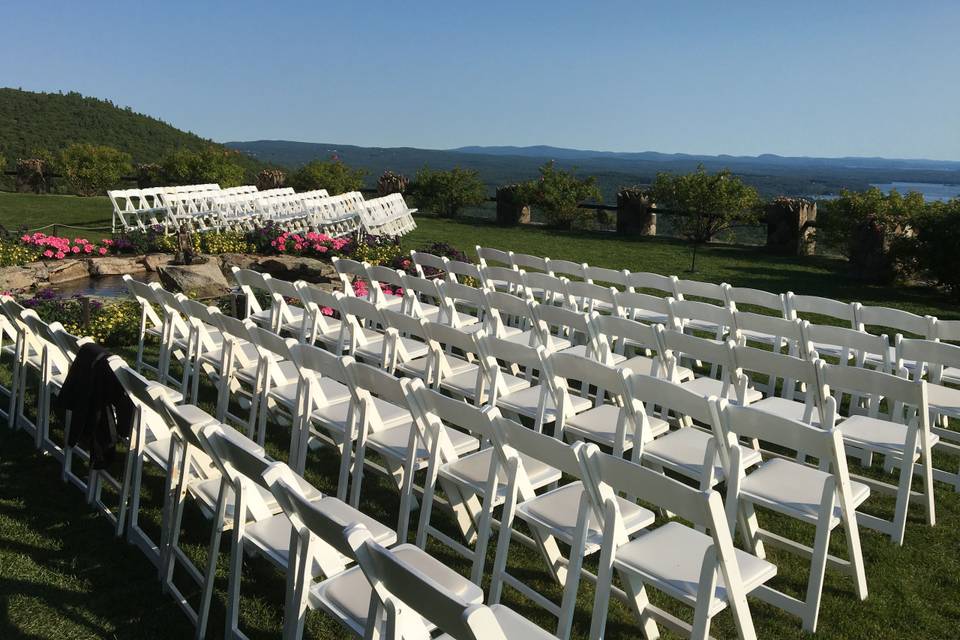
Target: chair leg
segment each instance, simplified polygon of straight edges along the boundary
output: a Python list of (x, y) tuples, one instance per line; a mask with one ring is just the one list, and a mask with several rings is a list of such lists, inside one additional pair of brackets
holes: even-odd
[(827, 560), (830, 534), (830, 514), (833, 509), (833, 501), (826, 516), (822, 514), (818, 520), (811, 562), (810, 576), (805, 601), (805, 612), (803, 618), (803, 629), (810, 633), (814, 633), (817, 627), (818, 617)]
[(200, 640), (206, 636), (206, 628), (209, 618), (210, 606), (212, 599), (221, 536), (224, 528), (226, 505), (226, 482), (221, 484), (220, 496), (213, 523), (208, 554), (207, 566), (205, 571), (200, 605), (197, 611), (197, 639)]

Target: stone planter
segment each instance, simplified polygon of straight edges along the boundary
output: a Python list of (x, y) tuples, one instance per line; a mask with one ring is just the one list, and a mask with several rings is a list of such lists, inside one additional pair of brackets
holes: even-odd
[(529, 224), (531, 214), (529, 205), (522, 202), (519, 198), (519, 188), (516, 184), (498, 188), (496, 194), (496, 221), (499, 226), (515, 226), (519, 224)]
[(888, 284), (897, 277), (897, 266), (893, 252), (897, 242), (913, 235), (912, 229), (905, 227), (898, 227), (891, 229), (885, 229), (872, 220), (868, 220), (852, 229), (849, 245), (849, 263), (855, 277), (866, 282)]
[(817, 205), (807, 199), (780, 197), (764, 207), (767, 223), (767, 236), (766, 247), (772, 252), (785, 255), (813, 255), (815, 251), (815, 225), (817, 214)]
[(656, 220), (655, 205), (643, 189), (629, 188), (620, 190), (617, 195), (617, 235), (639, 235), (656, 236)]

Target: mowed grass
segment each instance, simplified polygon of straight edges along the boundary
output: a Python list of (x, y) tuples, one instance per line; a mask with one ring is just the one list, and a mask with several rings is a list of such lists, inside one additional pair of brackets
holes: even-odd
[[(60, 482), (59, 464), (35, 451), (27, 435), (0, 427), (0, 607), (0, 638), (178, 638), (191, 636), (192, 628), (174, 601), (162, 592), (153, 566), (134, 548), (113, 536), (108, 520), (89, 511), (79, 491)], [(956, 637), (960, 610), (960, 496), (950, 486), (936, 483), (937, 527), (927, 527), (919, 504), (910, 509), (904, 547), (896, 547), (880, 534), (861, 528), (870, 595), (865, 602), (856, 599), (850, 577), (828, 570), (817, 637), (851, 639)], [(423, 218), (405, 245), (415, 249), (432, 241), (447, 241), (471, 254), (473, 245), (480, 244), (605, 266), (685, 275), (690, 253), (682, 243), (660, 240), (622, 241), (605, 234), (558, 233), (536, 228), (504, 229), (484, 224)], [(697, 278), (780, 291), (790, 290), (894, 306), (956, 318), (959, 310), (931, 290), (864, 287), (846, 276), (840, 260), (774, 258), (753, 247), (714, 246), (701, 249)], [(278, 638), (282, 622), (284, 577), (261, 558), (248, 558), (244, 565), (240, 627), (252, 638)], [(369, 473), (364, 482), (362, 509), (386, 524), (395, 525), (399, 502), (396, 491), (383, 479)], [(797, 619), (752, 598), (750, 603), (759, 638), (806, 638)], [(511, 547), (509, 569), (557, 601), (559, 594), (539, 556), (514, 543)], [(808, 575), (808, 562), (772, 549), (769, 558), (779, 567), (774, 585), (795, 595), (804, 594)], [(188, 555), (202, 567), (210, 532), (208, 523), (191, 505), (185, 517), (183, 540)], [(338, 457), (325, 449), (310, 453), (306, 478), (324, 492), (335, 492)], [(230, 540), (225, 536), (220, 552), (214, 606), (208, 638), (222, 638)], [(142, 523), (154, 538), (159, 530), (161, 476), (153, 469), (146, 480)], [(638, 626), (622, 603), (611, 605), (607, 638), (637, 638)], [(813, 528), (761, 511), (761, 526), (810, 544)], [(584, 582), (579, 593), (574, 638), (586, 638), (592, 612), (593, 589)], [(308, 618), (307, 638), (337, 638), (347, 636), (329, 617), (314, 611)], [(551, 630), (556, 621), (507, 587), (503, 601)], [(271, 423), (267, 452), (284, 460), (289, 446), (289, 428)], [(433, 542), (427, 550), (463, 574), (468, 570), (464, 560)], [(736, 637), (732, 619), (726, 611), (716, 619), (711, 633), (718, 638)], [(865, 509), (886, 518), (892, 517), (892, 499), (874, 495)], [(654, 602), (689, 620), (690, 611), (653, 592)], [(198, 591), (181, 570), (176, 581), (196, 604)], [(831, 552), (845, 558), (844, 536), (838, 528), (833, 537)], [(437, 509), (435, 522), (452, 534), (452, 520)], [(202, 405), (209, 410), (213, 391), (205, 385)], [(883, 477), (879, 459), (866, 474)], [(63, 211), (68, 214), (79, 199), (66, 198)], [(937, 458), (955, 470), (960, 460)], [(133, 348), (125, 348), (119, 354), (132, 362)], [(493, 543), (487, 552), (489, 570), (495, 551)], [(50, 196), (25, 196), (26, 201), (47, 200)], [(595, 557), (586, 566), (595, 569)]]
[[(88, 228), (92, 227), (107, 228), (94, 231), (84, 231), (62, 227), (57, 228), (57, 235), (81, 236), (93, 239), (108, 237), (112, 214), (112, 205), (107, 197), (83, 197), (67, 195), (40, 195), (21, 193), (0, 192), (0, 225), (13, 233), (24, 227), (31, 231), (50, 225), (65, 225)], [(54, 228), (42, 228), (43, 233), (54, 234)]]

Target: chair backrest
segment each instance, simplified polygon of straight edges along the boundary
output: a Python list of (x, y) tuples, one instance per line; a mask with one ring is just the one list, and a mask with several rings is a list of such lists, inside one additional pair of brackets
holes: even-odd
[(382, 369), (363, 363), (352, 361), (344, 366), (351, 383), (379, 398), (398, 406), (407, 408), (407, 386), (410, 380), (397, 378)]
[(644, 316), (643, 312), (651, 312), (663, 318), (665, 322), (670, 316), (669, 302), (671, 299), (634, 291), (616, 292), (615, 298), (618, 315), (635, 319), (642, 320)]
[(512, 265), (516, 268), (524, 270), (531, 270), (543, 273), (549, 273), (548, 259), (542, 257), (529, 254), (520, 254), (511, 252)]
[(447, 267), (448, 279), (463, 283), (469, 283), (472, 281), (473, 286), (480, 286), (482, 279), (482, 275), (479, 266), (472, 263), (453, 260), (448, 260)]
[(727, 296), (726, 289), (730, 286), (725, 284), (717, 284), (713, 283), (687, 279), (677, 279), (673, 281), (674, 287), (674, 297), (679, 300), (683, 300), (691, 297), (704, 299), (709, 301), (713, 304), (718, 302), (722, 305), (726, 304)]
[(615, 308), (617, 290), (613, 287), (606, 287), (589, 282), (577, 280), (566, 280), (564, 284), (565, 303), (573, 309), (580, 312), (589, 313), (593, 311), (598, 307), (597, 303), (605, 304), (610, 309)]
[(492, 290), (497, 283), (505, 283), (510, 287), (511, 291), (516, 290), (523, 290), (524, 286), (522, 272), (507, 267), (491, 266), (480, 266), (481, 279), (485, 287)]
[(661, 292), (671, 296), (675, 295), (674, 281), (678, 280), (676, 276), (668, 276), (647, 272), (630, 272), (627, 281), (629, 286), (635, 290), (651, 290)]
[[(267, 487), (262, 475), (272, 462), (258, 445), (233, 428), (214, 422), (201, 427), (198, 431), (199, 439), (205, 452), (209, 455), (223, 475), (229, 478), (235, 487), (241, 487), (243, 479)], [(251, 507), (249, 499), (246, 504)]]
[(498, 266), (507, 267), (512, 269), (512, 252), (504, 251), (492, 248), (483, 247), (476, 245), (476, 251), (481, 267), (488, 266)]
[(607, 285), (614, 285), (619, 289), (624, 289), (629, 287), (628, 280), (629, 271), (625, 270), (615, 270), (607, 268), (591, 266), (587, 265), (584, 269), (584, 276), (587, 281), (594, 283), (601, 283)]
[(739, 339), (742, 345), (752, 340), (751, 332), (773, 337), (775, 343), (781, 348), (785, 340), (792, 355), (806, 355), (809, 351), (802, 325), (807, 322), (795, 318), (787, 319), (783, 317), (736, 310), (734, 320), (740, 334)]
[(565, 283), (562, 279), (547, 273), (533, 271), (531, 272), (521, 271), (523, 283), (526, 290), (527, 297), (546, 304), (551, 304), (562, 299), (565, 288)]
[[(368, 536), (362, 546), (357, 549), (357, 559), (361, 569), (386, 610), (387, 626), (387, 638), (430, 638), (429, 628), (422, 623), (421, 616), (449, 637), (458, 640), (507, 640), (508, 636), (488, 606), (481, 604), (471, 604), (381, 545)], [(419, 615), (398, 616), (401, 606), (408, 607)]]
[(726, 301), (729, 306), (739, 310), (739, 306), (749, 306), (772, 311), (777, 316), (782, 318), (786, 316), (786, 300), (784, 294), (777, 294), (757, 289), (744, 287), (736, 287), (728, 285), (725, 289)]
[(297, 343), (289, 346), (289, 350), (292, 361), (296, 364), (302, 375), (306, 373), (312, 372), (350, 386), (348, 382), (345, 366), (354, 360), (348, 356), (338, 356), (319, 347), (311, 345)]
[(867, 355), (873, 355), (880, 358), (881, 368), (885, 371), (893, 371), (893, 364), (890, 353), (890, 341), (886, 335), (874, 335), (853, 329), (831, 325), (818, 325), (806, 323), (802, 326), (805, 336), (805, 342), (810, 344), (815, 350), (817, 344), (834, 346), (838, 349), (840, 362), (845, 365), (850, 363), (858, 367), (863, 366)]
[[(893, 329), (895, 333), (917, 338), (929, 338), (933, 336), (935, 318), (931, 316), (921, 316), (899, 309), (875, 306), (861, 306), (857, 307), (857, 328), (862, 331), (869, 331), (867, 328)], [(870, 331), (872, 333), (879, 333), (876, 331)]]
[(720, 339), (727, 331), (736, 334), (735, 313), (728, 307), (715, 305), (700, 301), (677, 299), (670, 299), (669, 306), (675, 327), (681, 329), (687, 327), (689, 321), (699, 321), (709, 323), (717, 327), (716, 339)]
[(587, 346), (586, 355), (591, 358), (597, 353), (596, 345), (591, 341), (592, 333), (588, 326), (588, 316), (581, 312), (546, 304), (540, 304), (533, 302), (530, 307), (536, 324), (538, 337), (541, 345), (548, 351), (555, 350), (550, 337), (555, 336), (571, 340), (574, 344), (586, 342)]
[(584, 280), (586, 271), (587, 263), (578, 263), (567, 260), (547, 258), (547, 271), (553, 275), (558, 276), (572, 276), (579, 280)]
[(712, 400), (665, 379), (638, 374), (632, 374), (627, 381), (632, 397), (644, 403), (647, 409), (648, 415), (653, 415), (653, 407), (661, 407), (663, 416), (670, 414), (679, 418), (685, 417), (702, 424), (716, 433), (717, 423)]
[(940, 340), (954, 342), (960, 341), (960, 320), (943, 320), (935, 317), (932, 324), (931, 332), (928, 338), (934, 340)]
[(139, 303), (144, 314), (154, 326), (158, 326), (162, 325), (162, 320), (156, 312), (152, 305), (158, 302), (155, 291), (155, 287), (143, 282), (135, 280), (128, 274), (123, 274), (123, 280), (131, 296)]
[[(786, 295), (786, 308), (788, 314), (798, 317), (803, 313), (824, 316), (840, 320), (851, 328), (856, 328), (856, 310), (858, 303), (847, 303), (824, 297), (809, 295), (798, 295), (788, 291)], [(804, 318), (812, 321), (816, 318)]]
[[(458, 311), (476, 314), (478, 318), (483, 319), (485, 306), (484, 294), (482, 290), (452, 281), (437, 281), (437, 287), (449, 311)], [(450, 317), (445, 319), (452, 324), (459, 322), (459, 316), (451, 313)]]
[(533, 323), (532, 312), (530, 308), (530, 301), (507, 293), (489, 290), (483, 290), (485, 312), (507, 326), (515, 327), (522, 330), (528, 329)]
[[(866, 412), (871, 417), (888, 419), (894, 422), (905, 424), (918, 414), (923, 424), (926, 424), (928, 414), (927, 391), (926, 382), (909, 380), (904, 370), (902, 376), (870, 369), (830, 364), (820, 359), (817, 363), (817, 378), (821, 389), (820, 393), (825, 397), (831, 393), (836, 399), (836, 405), (838, 409), (844, 406), (843, 395), (848, 394), (853, 398), (866, 398)], [(850, 412), (863, 411), (862, 403), (851, 400)]]
[(613, 362), (613, 354), (627, 355), (627, 348), (634, 347), (653, 351), (652, 368), (647, 375), (665, 375), (670, 369), (671, 362), (666, 360), (658, 333), (663, 330), (660, 325), (649, 325), (623, 317), (603, 315), (595, 313), (590, 316), (589, 325), (592, 329), (594, 342), (599, 348), (598, 359), (609, 364)]
[(815, 364), (810, 359), (743, 345), (735, 345), (733, 349), (734, 360), (739, 373), (746, 377), (739, 379), (738, 384), (745, 385), (750, 383), (757, 388), (761, 387), (760, 377), (765, 377), (764, 394), (769, 397), (776, 395), (789, 400), (795, 400), (799, 397), (804, 399), (806, 409), (803, 422), (810, 422), (813, 416), (813, 410), (822, 408), (822, 399), (819, 395)]
[(703, 361), (711, 364), (718, 365), (729, 375), (733, 367), (732, 353), (733, 341), (725, 342), (701, 338), (670, 329), (660, 332), (663, 348), (672, 352), (672, 356), (678, 360), (680, 356), (685, 356), (691, 359)]
[(951, 344), (938, 341), (901, 338), (897, 340), (896, 355), (898, 365), (905, 360), (911, 360), (917, 363), (913, 370), (914, 378), (920, 378), (927, 369), (930, 382), (936, 384), (940, 384), (944, 367), (960, 368), (960, 345)]
[(448, 258), (428, 253), (411, 250), (410, 253), (411, 259), (420, 277), (431, 277), (429, 278), (442, 277), (447, 271)]
[(501, 452), (509, 448), (552, 467), (564, 473), (579, 479), (582, 473), (575, 451), (584, 445), (578, 442), (572, 446), (552, 436), (543, 434), (528, 428), (514, 421), (501, 416), (493, 416), (493, 428), (498, 448)]

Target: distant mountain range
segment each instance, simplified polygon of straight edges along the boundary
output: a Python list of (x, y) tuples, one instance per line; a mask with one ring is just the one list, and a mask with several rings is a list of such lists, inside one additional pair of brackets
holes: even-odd
[(273, 140), (226, 142), (226, 146), (239, 150), (265, 163), (295, 167), (315, 159), (325, 159), (336, 156), (348, 164), (365, 168), (372, 179), (387, 169), (411, 175), (425, 165), (433, 169), (447, 169), (458, 166), (477, 170), (491, 190), (497, 186), (529, 179), (537, 175), (539, 166), (551, 159), (564, 168), (575, 168), (582, 174), (596, 175), (606, 199), (612, 198), (619, 187), (650, 183), (658, 171), (689, 172), (702, 163), (711, 172), (728, 167), (758, 189), (764, 197), (783, 195), (813, 196), (835, 194), (842, 189), (864, 190), (871, 184), (897, 182), (922, 182), (960, 185), (960, 162), (924, 160), (872, 158), (823, 158), (785, 157), (769, 154), (751, 156), (670, 154), (654, 152), (613, 152), (571, 149), (545, 146), (516, 147), (508, 146), (471, 146), (445, 150), (420, 149), (409, 147), (365, 147), (333, 143), (311, 143)]

